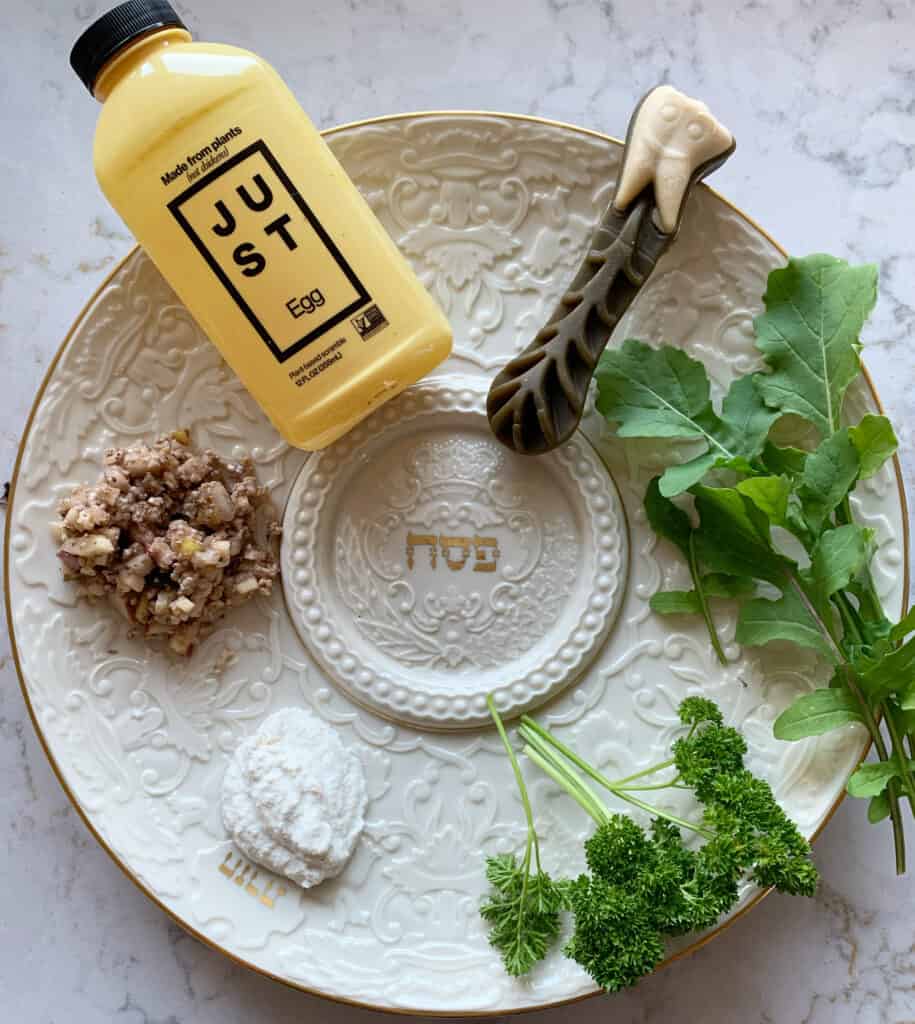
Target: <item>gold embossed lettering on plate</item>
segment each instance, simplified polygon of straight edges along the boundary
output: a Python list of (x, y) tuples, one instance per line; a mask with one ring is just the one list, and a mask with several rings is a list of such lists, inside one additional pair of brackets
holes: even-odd
[(486, 694), (491, 691), (505, 715), (518, 714), (555, 695), (584, 670), (608, 634), (622, 600), (629, 557), (622, 505), (606, 468), (583, 435), (549, 457), (533, 460), (507, 451), (491, 436), (485, 415), (484, 393), (476, 379), (414, 388), (329, 449), (310, 458), (293, 487), (284, 521), (284, 588), (299, 635), (337, 683), (355, 699), (390, 717), (443, 730), (487, 723)]

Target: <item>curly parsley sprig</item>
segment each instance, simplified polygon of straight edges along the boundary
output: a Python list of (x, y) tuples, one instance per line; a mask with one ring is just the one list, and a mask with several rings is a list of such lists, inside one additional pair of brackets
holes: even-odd
[[(523, 974), (548, 952), (560, 934), (560, 911), (570, 909), (575, 926), (564, 952), (587, 970), (597, 984), (611, 992), (635, 983), (663, 959), (665, 938), (710, 927), (737, 902), (740, 879), (747, 875), (759, 884), (790, 893), (812, 895), (819, 877), (809, 858), (809, 846), (775, 801), (769, 785), (744, 768), (745, 742), (737, 731), (724, 725), (718, 706), (702, 697), (689, 697), (680, 704), (679, 717), (689, 731), (674, 742), (671, 758), (619, 780), (610, 780), (540, 724), (525, 716), (518, 729), (528, 759), (553, 779), (595, 820), (596, 830), (584, 845), (588, 872), (573, 880), (554, 880), (542, 869), (531, 805), (516, 756), (491, 698), (488, 705), (513, 767), (526, 816), (528, 832), (523, 860), (504, 855), (488, 859), (486, 872), (493, 889), (481, 912), (491, 927), (490, 939), (511, 974)], [(691, 821), (651, 804), (645, 794), (669, 788), (692, 790), (703, 811), (698, 821)], [(628, 817), (610, 810), (584, 779), (653, 817), (648, 832)], [(695, 850), (683, 844), (681, 829), (696, 834), (704, 843)]]
[(510, 975), (519, 976), (529, 971), (534, 964), (544, 957), (560, 932), (560, 911), (566, 904), (564, 888), (554, 882), (541, 866), (539, 842), (534, 825), (532, 808), (517, 758), (490, 695), (488, 705), (513, 769), (527, 824), (527, 833), (524, 853), (520, 863), (514, 855), (499, 855), (487, 859), (486, 874), (491, 887), (490, 895), (481, 908), (481, 914), (490, 927), (490, 942), (501, 954), (505, 969)]

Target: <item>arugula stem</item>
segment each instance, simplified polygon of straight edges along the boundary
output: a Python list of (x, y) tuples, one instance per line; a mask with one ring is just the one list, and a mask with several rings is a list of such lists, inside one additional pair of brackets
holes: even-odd
[[(830, 624), (824, 620), (809, 597), (802, 583), (793, 574), (789, 574), (790, 581), (807, 609), (819, 626), (824, 636), (829, 642), (835, 653), (838, 665), (842, 668), (847, 687), (859, 704), (864, 720), (881, 761), (888, 762), (890, 757), (878, 723), (874, 716), (869, 703), (858, 686), (853, 669)], [(892, 779), (887, 787), (888, 800), (893, 831), (897, 875), (903, 875), (906, 869), (905, 839), (899, 803), (897, 780)]]
[[(879, 725), (872, 712), (869, 704), (857, 684), (852, 667), (846, 663), (844, 670), (846, 684), (858, 702), (880, 760), (888, 763), (890, 759)], [(893, 832), (897, 876), (905, 874), (906, 866), (905, 838), (899, 803), (898, 780), (894, 778), (889, 781), (887, 788), (887, 795)]]
[(864, 637), (858, 621), (859, 617), (847, 596), (842, 590), (833, 595), (833, 599), (839, 611), (845, 633), (850, 635), (856, 644), (864, 644)]
[(826, 620), (820, 613), (807, 591), (802, 581), (798, 579), (794, 573), (789, 573), (788, 577), (794, 589), (804, 605), (807, 611), (815, 621), (832, 649), (837, 665), (847, 662), (839, 639), (836, 635), (834, 625)]
[(712, 645), (720, 664), (724, 666), (728, 666), (728, 660), (725, 655), (709, 606), (702, 582), (695, 547), (695, 530), (691, 530), (689, 534), (689, 569), (699, 604), (701, 613), (707, 627)]
[[(911, 810), (915, 815), (915, 783), (905, 757), (905, 751), (893, 708), (886, 702), (881, 702), (877, 709), (887, 724), (892, 746), (892, 754), (900, 771), (902, 785), (905, 789)], [(887, 785), (887, 796), (893, 829), (897, 876), (904, 874), (906, 869), (905, 840), (899, 804), (899, 779), (892, 778)], [(860, 704), (880, 760), (889, 762), (890, 755), (886, 748), (879, 725), (872, 713), (868, 702), (857, 685), (853, 670), (843, 652), (847, 685)], [(879, 621), (886, 618), (868, 565), (862, 570), (863, 586), (860, 593), (861, 615), (856, 617)], [(838, 523), (850, 524), (854, 522), (849, 495), (845, 495), (835, 512)], [(846, 594), (839, 594), (853, 611)]]
[(884, 704), (884, 716), (891, 739), (893, 754), (900, 772), (903, 787), (914, 815), (915, 813), (915, 784), (906, 758), (901, 734), (896, 717), (896, 710), (888, 704)]

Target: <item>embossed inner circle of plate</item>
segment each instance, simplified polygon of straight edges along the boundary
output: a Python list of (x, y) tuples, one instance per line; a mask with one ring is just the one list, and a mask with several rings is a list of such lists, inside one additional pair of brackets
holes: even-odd
[(292, 490), (284, 522), (283, 577), (287, 602), (302, 639), (336, 682), (355, 699), (392, 718), (439, 729), (463, 728), (488, 722), (487, 692), (506, 716), (516, 715), (557, 694), (586, 668), (609, 633), (623, 597), (629, 549), (621, 503), (606, 468), (582, 435), (551, 456), (534, 459), (511, 454), (492, 437), (485, 415), (485, 394), (474, 380), (415, 387), (329, 449), (308, 459)]

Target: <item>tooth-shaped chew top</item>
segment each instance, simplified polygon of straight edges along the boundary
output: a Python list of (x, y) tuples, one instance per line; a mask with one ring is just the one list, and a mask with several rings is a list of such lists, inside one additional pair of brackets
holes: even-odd
[(692, 175), (696, 168), (728, 150), (734, 144), (731, 134), (709, 111), (705, 104), (665, 85), (655, 89), (645, 97), (631, 126), (624, 161), (613, 204), (618, 211), (624, 211), (649, 183), (653, 183), (658, 225), (667, 234), (676, 229), (685, 195)]

